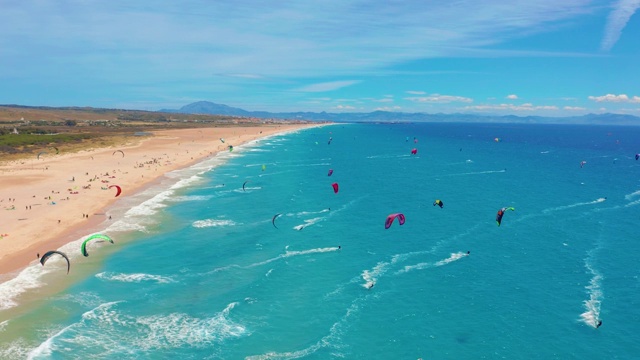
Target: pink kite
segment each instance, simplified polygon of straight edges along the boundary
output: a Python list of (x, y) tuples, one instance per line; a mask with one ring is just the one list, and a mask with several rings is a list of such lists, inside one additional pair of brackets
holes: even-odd
[(399, 225), (403, 225), (405, 222), (405, 218), (404, 214), (400, 213), (393, 213), (395, 214), (390, 214), (387, 218), (385, 222), (385, 229), (388, 229), (392, 224), (395, 218), (397, 217), (399, 222)]
[(416, 153), (417, 155), (417, 149), (415, 148), (411, 150), (411, 154), (415, 155)]
[(116, 185), (112, 185), (108, 187), (109, 189), (115, 187), (117, 189), (117, 193), (116, 193), (115, 197), (117, 197), (121, 194), (121, 190), (122, 191), (120, 186)]
[(334, 193), (338, 193), (339, 189), (339, 187), (338, 183), (333, 183), (332, 185), (334, 192)]
[(329, 169), (328, 174), (328, 176), (331, 176), (333, 173), (333, 169)]

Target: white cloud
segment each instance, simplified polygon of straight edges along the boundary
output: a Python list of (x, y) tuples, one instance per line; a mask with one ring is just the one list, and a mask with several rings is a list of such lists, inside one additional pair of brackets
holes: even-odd
[(640, 103), (640, 96), (634, 96), (630, 98), (625, 94), (616, 95), (614, 94), (607, 94), (602, 96), (589, 96), (588, 99), (597, 102), (604, 102), (627, 103)]
[(519, 112), (524, 111), (552, 110), (558, 110), (558, 106), (548, 105), (543, 105), (535, 106), (530, 103), (525, 103), (520, 105), (508, 104), (502, 104), (494, 105), (490, 104), (482, 105), (468, 106), (464, 107), (464, 110), (487, 111), (515, 111)]
[(344, 81), (337, 81), (318, 83), (309, 85), (295, 89), (295, 91), (306, 92), (325, 92), (337, 90), (344, 87), (350, 86), (356, 84), (360, 82), (359, 80), (348, 80)]
[(427, 93), (423, 91), (417, 91), (409, 90), (411, 91), (406, 91), (406, 93), (413, 95), (423, 95)]
[(514, 94), (511, 94), (506, 97), (506, 98), (511, 100), (515, 100), (518, 99), (518, 96)]
[(444, 95), (436, 94), (431, 94), (433, 95), (418, 97), (410, 97), (404, 98), (407, 100), (420, 103), (443, 103), (460, 102), (464, 102), (468, 103), (473, 102), (473, 99), (465, 97), (459, 96)]
[(611, 49), (619, 39), (622, 33), (622, 31), (631, 17), (640, 6), (640, 0), (619, 0), (614, 6), (614, 8), (609, 15), (605, 29), (605, 33), (601, 45), (601, 49), (607, 51)]
[(347, 105), (338, 105), (334, 107), (334, 108), (338, 110), (352, 110), (357, 109), (353, 106)]
[(563, 106), (563, 110), (572, 111), (586, 111), (586, 108), (582, 107), (565, 106), (564, 108)]
[(401, 109), (401, 107), (399, 106), (394, 106), (390, 107), (378, 107), (373, 110), (375, 111), (400, 111)]
[(394, 99), (390, 98), (383, 98), (381, 99), (375, 99), (372, 101), (377, 102), (394, 102)]

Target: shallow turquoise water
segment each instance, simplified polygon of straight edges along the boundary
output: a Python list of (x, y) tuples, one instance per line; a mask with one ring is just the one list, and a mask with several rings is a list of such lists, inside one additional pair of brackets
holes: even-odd
[[(632, 157), (640, 151), (639, 128), (573, 126), (468, 124), (346, 124), (317, 128), (268, 138), (171, 175), (167, 182), (113, 209), (110, 214), (119, 220), (102, 231), (116, 240), (116, 245), (98, 244), (91, 250), (99, 260), (74, 255), (72, 261), (88, 273), (65, 291), (49, 297), (23, 314), (0, 322), (0, 354), (4, 358), (77, 359), (242, 359), (344, 358), (415, 359), (569, 359), (633, 359), (638, 353), (634, 338), (640, 329), (638, 245), (639, 162)], [(397, 211), (406, 215), (406, 224), (383, 229), (386, 216)], [(498, 208), (512, 205), (516, 210), (507, 212), (499, 228), (494, 220)], [(433, 207), (434, 199), (442, 199), (445, 208)], [(64, 275), (51, 270), (44, 279)], [(596, 330), (595, 319), (601, 319), (604, 325)], [(93, 266), (82, 266), (82, 261), (94, 261)], [(338, 182), (338, 194), (330, 185)]]

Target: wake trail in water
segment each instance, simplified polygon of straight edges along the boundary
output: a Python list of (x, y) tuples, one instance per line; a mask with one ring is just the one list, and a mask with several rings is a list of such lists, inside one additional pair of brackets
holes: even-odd
[(602, 284), (604, 277), (595, 266), (597, 253), (601, 250), (602, 246), (601, 240), (598, 240), (596, 247), (589, 251), (586, 258), (584, 260), (585, 268), (591, 276), (589, 283), (585, 288), (589, 297), (588, 299), (583, 301), (583, 306), (585, 310), (580, 316), (580, 321), (594, 328), (599, 326), (600, 319), (601, 305), (604, 298), (604, 294), (602, 288)]
[(446, 265), (459, 260), (470, 255), (465, 252), (457, 252), (455, 253), (451, 253), (449, 257), (441, 260), (434, 263), (427, 263), (425, 262), (414, 265), (410, 265), (406, 266), (401, 270), (397, 271), (396, 274), (400, 274), (408, 272), (415, 270), (420, 270), (428, 268), (440, 267), (441, 266)]
[(316, 248), (305, 250), (293, 251), (285, 250), (285, 253), (279, 255), (275, 257), (267, 259), (263, 261), (258, 262), (247, 265), (242, 265), (234, 264), (218, 268), (215, 269), (207, 273), (200, 275), (207, 275), (231, 269), (248, 269), (264, 265), (284, 259), (292, 257), (323, 253), (334, 252), (342, 250), (338, 247), (327, 247), (323, 248)]
[(447, 174), (439, 175), (439, 177), (452, 176), (458, 176), (477, 175), (485, 174), (500, 173), (505, 173), (507, 169), (503, 169), (501, 170), (493, 170), (474, 172), (459, 173), (451, 174)]

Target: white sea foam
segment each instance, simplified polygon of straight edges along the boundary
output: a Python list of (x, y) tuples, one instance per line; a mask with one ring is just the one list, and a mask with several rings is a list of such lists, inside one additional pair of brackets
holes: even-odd
[(77, 294), (69, 293), (61, 294), (55, 298), (58, 299), (67, 301), (79, 304), (85, 307), (95, 307), (105, 302), (98, 294), (91, 292), (82, 292)]
[(596, 269), (594, 261), (598, 251), (601, 249), (603, 243), (599, 240), (596, 247), (588, 252), (587, 256), (584, 260), (585, 268), (591, 276), (589, 283), (585, 288), (589, 297), (588, 299), (583, 301), (583, 305), (585, 310), (580, 316), (580, 321), (592, 327), (596, 328), (599, 320), (600, 320), (600, 312), (601, 304), (604, 298), (604, 294), (602, 288), (603, 275)]
[(304, 222), (304, 224), (297, 225), (292, 228), (296, 230), (301, 230), (306, 227), (313, 225), (325, 219), (324, 217), (318, 217), (310, 219), (305, 219)]
[(626, 207), (634, 206), (640, 204), (640, 194), (640, 190), (638, 190), (636, 191), (625, 195), (625, 200), (629, 201), (630, 202), (624, 206)]
[(323, 209), (319, 211), (304, 211), (296, 213), (288, 213), (284, 215), (288, 216), (303, 216), (312, 215), (329, 212), (331, 210), (327, 209)]
[(442, 266), (461, 259), (469, 255), (470, 254), (468, 254), (464, 252), (458, 252), (456, 253), (451, 253), (450, 257), (447, 258), (439, 261), (434, 264), (434, 266)]
[(405, 260), (408, 254), (397, 254), (392, 256), (390, 261), (386, 262), (379, 262), (371, 269), (366, 269), (361, 272), (361, 277), (364, 281), (363, 287), (368, 289), (377, 283), (378, 279), (388, 271), (392, 266), (401, 261)]
[(362, 303), (367, 301), (369, 295), (355, 298), (346, 310), (344, 315), (336, 322), (331, 325), (327, 335), (304, 349), (285, 352), (268, 352), (263, 354), (244, 357), (247, 360), (259, 360), (282, 359), (295, 359), (308, 357), (321, 349), (331, 349), (331, 357), (345, 358), (345, 355), (339, 351), (345, 347), (342, 343), (342, 336), (344, 332), (344, 328), (348, 328), (352, 317), (357, 315), (361, 308)]
[[(228, 338), (246, 336), (248, 332), (245, 327), (238, 324), (229, 319), (231, 310), (239, 303), (231, 303), (223, 310), (209, 318), (202, 319), (181, 313), (162, 314), (136, 317), (124, 314), (117, 309), (118, 301), (103, 304), (83, 314), (81, 320), (66, 327), (49, 338), (29, 354), (28, 359), (51, 358), (57, 351), (63, 351), (70, 344), (75, 344), (92, 352), (98, 353), (108, 358), (125, 358), (134, 353), (140, 355), (140, 352), (164, 350), (183, 347), (199, 348), (222, 342)], [(126, 342), (122, 337), (126, 335)]]
[(601, 283), (603, 279), (602, 275), (588, 264), (585, 265), (592, 275), (589, 285), (585, 287), (589, 296), (589, 299), (582, 302), (585, 310), (580, 316), (581, 321), (590, 326), (596, 328), (600, 317), (600, 310), (603, 297), (603, 292), (601, 288)]
[(47, 270), (38, 263), (37, 265), (31, 265), (22, 270), (16, 277), (0, 284), (0, 310), (8, 309), (18, 305), (17, 300), (18, 297), (31, 289), (37, 288), (43, 285), (41, 278), (44, 272), (51, 271), (51, 269)]
[(198, 220), (193, 222), (192, 226), (196, 228), (218, 227), (225, 226), (233, 226), (237, 225), (234, 221), (230, 220), (222, 219), (207, 219), (203, 220)]
[(215, 197), (214, 195), (189, 195), (187, 196), (175, 196), (169, 199), (168, 200), (172, 202), (182, 202), (201, 201), (206, 201), (211, 199)]
[(28, 355), (31, 348), (25, 339), (20, 339), (9, 343), (0, 344), (0, 359), (27, 359)]
[(127, 282), (132, 283), (148, 282), (148, 281), (160, 283), (170, 283), (175, 282), (174, 278), (142, 273), (134, 273), (130, 274), (109, 272), (102, 272), (95, 275), (97, 279), (98, 278), (102, 280), (109, 281)]

